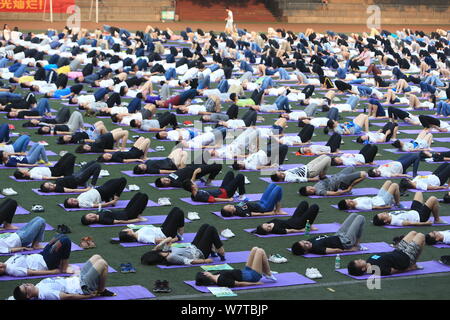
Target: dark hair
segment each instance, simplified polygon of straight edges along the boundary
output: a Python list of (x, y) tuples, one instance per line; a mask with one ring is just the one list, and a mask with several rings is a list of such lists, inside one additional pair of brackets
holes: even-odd
[(443, 200), (444, 203), (450, 203), (450, 196), (448, 193), (444, 195)]
[(425, 237), (425, 243), (428, 245), (433, 245), (437, 243), (436, 239), (432, 237), (428, 234), (426, 234)]
[(256, 234), (262, 235), (266, 235), (269, 233), (261, 227), (263, 226), (261, 225), (257, 227), (255, 231)]
[(13, 174), (16, 179), (30, 179), (30, 177), (26, 176), (20, 171), (18, 169), (14, 171), (14, 174)]
[(155, 186), (159, 188), (165, 187), (164, 186), (162, 183), (161, 178), (157, 178), (155, 181)]
[(136, 174), (144, 174), (145, 172), (146, 171), (142, 169), (138, 166), (140, 165), (136, 165), (133, 169), (133, 173)]
[(205, 275), (204, 276), (203, 272), (198, 272), (195, 279), (197, 287), (198, 286), (205, 286), (215, 284), (212, 280)]
[(353, 260), (349, 262), (347, 266), (348, 272), (351, 275), (356, 276), (360, 276), (364, 274), (364, 271), (356, 266), (356, 260)]
[(82, 216), (81, 219), (81, 223), (84, 225), (89, 225), (93, 223), (89, 221), (86, 216), (88, 215), (86, 214)]
[(120, 96), (124, 96), (125, 94), (126, 86), (121, 86), (120, 89), (120, 93), (119, 91)]
[(301, 186), (303, 187), (300, 187), (298, 192), (299, 192), (300, 195), (304, 196), (308, 196), (308, 195), (307, 191), (306, 186)]
[(231, 93), (229, 97), (230, 99), (230, 100), (234, 101), (235, 100), (237, 96), (236, 93)]
[(103, 156), (105, 155), (103, 154), (99, 156), (96, 161), (99, 162), (106, 162), (107, 161)]
[(117, 114), (113, 114), (112, 116), (111, 114), (111, 120), (116, 123), (117, 121), (118, 123), (118, 119)]
[(189, 192), (192, 192), (192, 185), (193, 185), (192, 181), (187, 179), (182, 182), (182, 185), (183, 189)]
[(119, 232), (119, 240), (122, 242), (136, 242), (136, 240), (133, 236), (129, 235), (126, 231), (123, 230)]
[(374, 170), (373, 168), (369, 169), (367, 172), (369, 177), (377, 177), (377, 175)]
[(400, 149), (401, 147), (401, 145), (400, 140), (395, 140), (397, 141), (394, 141), (391, 145), (395, 147)]
[[(39, 128), (38, 129), (36, 133), (38, 134), (45, 135), (43, 134), (47, 134), (50, 132), (44, 132), (43, 129), (45, 127), (49, 127), (47, 126), (43, 126)], [(51, 132), (51, 129), (50, 130)]]
[(339, 165), (336, 161), (336, 157), (332, 157), (331, 160), (331, 164), (332, 166), (336, 166)]
[(81, 145), (77, 146), (75, 150), (76, 153), (85, 153), (90, 152), (84, 149), (84, 144)]
[(130, 122), (130, 127), (136, 128), (137, 126), (135, 118), (134, 120), (133, 118)]
[(21, 290), (20, 291), (20, 286), (16, 286), (13, 292), (14, 299), (19, 301), (28, 300), (25, 293)]
[(63, 136), (59, 136), (57, 139), (56, 143), (59, 144), (66, 144), (66, 141), (65, 141)]
[(339, 210), (344, 210), (348, 209), (347, 203), (345, 199), (344, 199), (340, 201), (339, 200), (338, 206)]
[(233, 170), (240, 170), (241, 168), (241, 166), (237, 163), (239, 162), (235, 161), (232, 166)]
[(234, 215), (229, 211), (225, 210), (225, 208), (222, 208), (220, 212), (223, 217), (230, 217)]
[(294, 243), (291, 248), (293, 254), (296, 255), (303, 255), (305, 252), (304, 248), (300, 245), (300, 244), (298, 241)]
[(69, 204), (68, 200), (69, 200), (69, 198), (64, 200), (64, 207), (67, 208), (78, 208), (79, 206), (80, 205), (75, 205)]
[(383, 220), (379, 218), (378, 214), (374, 215), (374, 216), (372, 221), (375, 226), (381, 226), (386, 224)]
[(160, 139), (164, 139), (160, 136), (160, 132), (157, 132), (155, 135), (156, 138), (162, 140)]
[(166, 259), (158, 253), (163, 252), (160, 250), (152, 250), (148, 252), (147, 252), (141, 256), (141, 263), (145, 265), (154, 265), (166, 262)]
[(333, 129), (334, 125), (334, 123), (332, 119), (329, 119), (327, 122), (327, 123), (326, 127), (330, 129)]
[(277, 173), (275, 173), (271, 175), (271, 180), (275, 182), (277, 182), (281, 180), (278, 176)]
[(363, 143), (364, 142), (361, 136), (359, 136), (356, 138), (356, 142), (359, 143)]
[(47, 182), (45, 182), (41, 184), (40, 187), (40, 191), (43, 192), (50, 192), (50, 190), (45, 187), (45, 183)]

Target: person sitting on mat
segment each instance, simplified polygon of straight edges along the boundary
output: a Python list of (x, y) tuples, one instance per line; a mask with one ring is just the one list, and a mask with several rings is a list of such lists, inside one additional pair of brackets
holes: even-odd
[(147, 160), (147, 154), (150, 147), (150, 138), (139, 137), (129, 151), (119, 151), (112, 153), (114, 154), (108, 153), (104, 153), (96, 159), (99, 162), (116, 162), (120, 163), (139, 162), (143, 162)]
[(400, 202), (400, 198), (399, 185), (396, 183), (392, 183), (392, 181), (388, 180), (383, 185), (376, 196), (372, 197), (359, 197), (352, 200), (350, 199), (344, 199), (339, 202), (338, 205), (339, 210), (366, 210), (366, 211), (382, 209), (387, 209), (391, 208), (394, 203), (398, 208), (403, 208)]
[(35, 167), (31, 169), (24, 169), (26, 168), (17, 169), (13, 174), (16, 179), (23, 180), (55, 180), (63, 177), (72, 175), (74, 170), (76, 156), (70, 153), (67, 153), (59, 159), (52, 167)]
[(0, 231), (7, 230), (16, 230), (19, 228), (11, 223), (14, 217), (18, 204), (16, 200), (9, 198), (5, 198), (0, 204), (0, 225), (3, 225), (3, 227), (0, 227)]
[(391, 252), (383, 253), (377, 253), (373, 255), (366, 260), (360, 259), (349, 261), (347, 268), (349, 274), (353, 276), (361, 276), (366, 273), (371, 274), (373, 273), (372, 265), (378, 266), (381, 271), (381, 276), (386, 276), (415, 270), (419, 268), (416, 263), (423, 249), (425, 242), (425, 238), (424, 234), (411, 231), (397, 244), (395, 249)]
[(364, 229), (365, 219), (362, 215), (358, 215), (353, 213), (347, 217), (337, 232), (333, 235), (321, 235), (310, 238), (307, 240), (301, 240), (294, 243), (291, 248), (294, 255), (303, 255), (309, 253), (325, 255), (326, 254), (337, 254), (345, 252), (361, 251), (367, 248), (365, 248), (360, 245), (360, 240)]
[(271, 180), (275, 182), (309, 182), (318, 181), (325, 178), (327, 172), (331, 165), (331, 158), (326, 155), (322, 155), (317, 157), (305, 165), (301, 165), (296, 168), (291, 169), (284, 171), (277, 171), (271, 175)]
[(96, 254), (91, 257), (82, 267), (79, 275), (72, 277), (59, 277), (45, 278), (35, 285), (28, 283), (23, 284), (15, 288), (13, 294), (15, 300), (74, 300), (87, 299), (99, 296), (103, 296), (107, 297), (117, 295), (106, 288), (106, 284), (108, 269), (108, 264), (101, 256)]
[(450, 163), (443, 163), (430, 175), (417, 176), (413, 179), (403, 178), (400, 182), (402, 192), (407, 189), (433, 190), (448, 189), (450, 181)]
[(265, 280), (271, 282), (276, 282), (277, 280), (271, 271), (267, 256), (263, 248), (253, 247), (251, 250), (244, 269), (224, 270), (212, 273), (210, 272), (198, 272), (196, 276), (196, 286), (206, 286), (215, 285), (223, 287), (241, 287), (258, 285), (262, 285), (261, 279), (263, 276)]
[(433, 137), (432, 133), (429, 132), (429, 129), (423, 129), (419, 134), (416, 139), (412, 140), (409, 142), (404, 142), (400, 140), (395, 140), (391, 145), (397, 148), (401, 151), (409, 152), (418, 151), (426, 151), (430, 150), (432, 141), (433, 141)]
[(399, 127), (397, 123), (389, 122), (387, 122), (382, 129), (381, 129), (376, 132), (368, 132), (356, 138), (356, 142), (359, 143), (366, 143), (367, 140), (370, 143), (379, 143), (388, 142), (392, 139), (390, 138), (396, 139), (397, 137), (397, 132)]
[(12, 233), (5, 237), (0, 237), (0, 253), (4, 254), (35, 250), (44, 248), (40, 244), (44, 238), (44, 233), (46, 222), (42, 217), (36, 216), (24, 226), (17, 230), (16, 232)]
[(238, 174), (235, 176), (233, 171), (228, 171), (225, 175), (220, 187), (216, 189), (201, 190), (193, 180), (185, 180), (183, 183), (183, 189), (191, 193), (191, 198), (193, 201), (204, 202), (212, 202), (234, 201), (234, 195), (237, 190), (239, 194), (238, 201), (243, 201), (245, 198), (245, 176), (241, 174)]
[(413, 177), (417, 176), (417, 173), (421, 158), (421, 155), (418, 153), (412, 153), (410, 154), (406, 154), (399, 157), (396, 161), (392, 161), (385, 164), (381, 165), (377, 168), (372, 168), (367, 171), (369, 177), (410, 177), (406, 173), (408, 168), (413, 164)]
[(208, 224), (203, 224), (198, 230), (193, 241), (185, 247), (181, 247), (169, 246), (173, 241), (172, 237), (168, 237), (163, 240), (150, 251), (144, 254), (141, 259), (141, 263), (148, 265), (162, 264), (169, 265), (187, 265), (212, 263), (214, 261), (208, 256), (219, 255), (221, 261), (225, 261), (225, 251), (217, 229), (215, 227)]
[(196, 164), (194, 165), (189, 165), (172, 173), (165, 177), (157, 178), (155, 181), (155, 186), (159, 188), (176, 187), (183, 188), (183, 181), (190, 180), (195, 181), (198, 177), (200, 179), (208, 174), (208, 178), (204, 184), (209, 185), (220, 172), (222, 169), (222, 164)]
[[(130, 228), (125, 228), (119, 232), (119, 242), (136, 242), (149, 244), (158, 244), (165, 239), (169, 237), (172, 239), (171, 242), (183, 241), (184, 225), (184, 211), (177, 207), (174, 207), (169, 213), (160, 227), (156, 227), (151, 225), (141, 227), (136, 231)], [(111, 240), (111, 243), (118, 243), (114, 240)]]
[(363, 146), (358, 154), (349, 153), (345, 153), (331, 159), (331, 166), (360, 166), (368, 164), (373, 164), (374, 159), (378, 152), (378, 147), (373, 144), (367, 144)]
[(352, 166), (344, 169), (338, 173), (333, 175), (318, 182), (313, 186), (304, 186), (299, 189), (299, 194), (306, 196), (310, 195), (327, 196), (336, 196), (344, 194), (350, 192), (354, 186), (362, 181), (367, 177), (367, 173), (363, 171), (355, 171), (355, 168)]
[(231, 205), (225, 205), (221, 210), (221, 215), (225, 217), (237, 216), (244, 217), (256, 216), (275, 215), (287, 215), (287, 213), (283, 211), (281, 206), (282, 192), (282, 188), (274, 183), (270, 183), (262, 195), (261, 200), (257, 201), (247, 202), (241, 202), (237, 204)]
[(372, 221), (375, 226), (391, 225), (398, 226), (414, 226), (433, 225), (429, 220), (431, 213), (433, 216), (435, 224), (447, 223), (441, 219), (439, 213), (439, 200), (434, 196), (429, 197), (425, 203), (422, 192), (416, 192), (410, 208), (410, 210), (403, 210), (379, 213), (375, 215)]
[(6, 275), (18, 277), (35, 276), (56, 274), (65, 273), (74, 273), (73, 268), (69, 266), (68, 262), (71, 251), (71, 241), (66, 234), (58, 234), (48, 243), (40, 253), (34, 254), (22, 255), (18, 254), (11, 257), (3, 263), (0, 263), (0, 275)]
[(302, 200), (298, 205), (292, 217), (285, 220), (277, 219), (273, 219), (269, 221), (258, 226), (253, 232), (260, 235), (275, 234), (283, 234), (304, 232), (307, 221), (309, 221), (312, 230), (314, 231), (318, 230), (317, 228), (312, 226), (318, 214), (319, 210), (319, 206), (316, 204), (309, 206), (308, 202)]
[(101, 211), (94, 213), (87, 213), (81, 217), (81, 222), (83, 225), (98, 224), (108, 225), (119, 224), (131, 224), (146, 221), (147, 219), (140, 216), (147, 206), (148, 200), (148, 195), (144, 193), (139, 192), (134, 195), (125, 208), (121, 209), (102, 209)]
[(92, 188), (82, 193), (76, 198), (69, 198), (64, 201), (64, 208), (91, 208), (106, 207), (111, 206), (116, 204), (119, 199), (121, 194), (125, 188), (127, 183), (126, 178), (122, 177), (121, 178), (111, 179), (107, 181), (102, 185), (95, 188)]
[(443, 230), (439, 231), (432, 231), (425, 235), (425, 241), (427, 245), (434, 245), (440, 243), (448, 245), (450, 245), (450, 230)]

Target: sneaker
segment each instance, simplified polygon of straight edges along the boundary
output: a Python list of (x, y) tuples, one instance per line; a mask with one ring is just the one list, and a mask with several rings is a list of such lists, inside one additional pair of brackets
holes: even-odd
[(50, 162), (46, 162), (48, 163), (44, 163), (44, 165), (48, 166), (52, 166), (53, 164)]
[(152, 291), (156, 293), (161, 292), (161, 289), (162, 285), (161, 280), (156, 280), (154, 283), (154, 287)]
[(163, 146), (156, 146), (155, 149), (157, 151), (165, 151), (165, 147)]
[(79, 163), (80, 167), (82, 167), (86, 165), (88, 163), (85, 161), (83, 161)]
[(169, 282), (167, 280), (163, 280), (161, 283), (161, 288), (160, 286), (161, 290), (158, 292), (165, 293), (170, 293), (172, 291), (170, 287), (169, 286)]
[(359, 247), (359, 251), (367, 251), (370, 249), (366, 247), (360, 245)]
[(102, 177), (108, 176), (111, 174), (106, 170), (101, 170), (99, 176)]
[(109, 290), (107, 290), (106, 288), (101, 292), (97, 294), (100, 296), (107, 297), (116, 296), (117, 294)]
[(158, 204), (162, 206), (167, 206), (171, 205), (170, 199), (168, 198), (159, 198), (158, 200)]
[(305, 275), (307, 275), (305, 276), (311, 279), (314, 279), (315, 278), (315, 274), (312, 270), (312, 268), (307, 268), (306, 271)]
[(120, 265), (120, 272), (123, 273), (129, 273), (130, 271), (129, 272), (129, 268), (128, 264), (123, 263), (121, 264)]
[(314, 273), (315, 279), (323, 278), (322, 277), (322, 276), (318, 269), (316, 268), (311, 268), (312, 272)]
[(129, 185), (128, 188), (130, 191), (139, 191), (140, 189), (140, 187), (136, 185)]
[(37, 163), (40, 164), (44, 164), (47, 162), (45, 161), (41, 159), (42, 160), (38, 160)]
[(136, 273), (136, 269), (133, 267), (131, 263), (128, 263), (126, 264), (128, 268), (128, 273)]
[(407, 207), (401, 203), (399, 203), (397, 207), (401, 209), (406, 209)]
[(244, 179), (245, 183), (246, 184), (250, 184), (250, 183), (249, 179), (245, 176), (245, 181)]
[(45, 210), (43, 206), (41, 205), (36, 204), (32, 206), (31, 210), (34, 212), (44, 212)]
[(264, 274), (263, 276), (265, 281), (266, 279), (266, 282), (277, 282), (277, 279), (273, 274), (269, 275)]
[(282, 256), (278, 254), (273, 254), (275, 255), (271, 255), (268, 260), (271, 262), (276, 263), (286, 263), (288, 261), (287, 258), (283, 257)]
[(197, 212), (188, 212), (188, 219), (191, 220), (199, 220), (200, 218)]
[(249, 198), (244, 195), (240, 195), (242, 196), (238, 196), (237, 199), (239, 201), (245, 201), (243, 202), (249, 201)]
[(6, 195), (4, 196), (10, 196), (19, 194), (16, 191), (11, 188), (6, 188), (2, 190), (2, 194)]
[(184, 239), (184, 237), (178, 233), (177, 234), (177, 239), (178, 237), (179, 241), (183, 241)]
[(227, 228), (228, 229), (224, 229), (221, 233), (222, 236), (226, 238), (230, 238), (235, 236), (235, 235), (231, 230)]

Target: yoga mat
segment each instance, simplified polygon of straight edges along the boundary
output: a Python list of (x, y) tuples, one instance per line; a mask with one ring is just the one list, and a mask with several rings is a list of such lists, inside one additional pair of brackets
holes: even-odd
[[(433, 226), (437, 227), (440, 226), (446, 226), (450, 225), (450, 216), (441, 216), (440, 218), (446, 222), (445, 224), (437, 224), (433, 223)], [(408, 228), (415, 227), (419, 227), (417, 226), (401, 226), (387, 225), (382, 226), (385, 228), (392, 229)]]
[[(369, 177), (369, 176), (366, 178), (376, 180), (393, 179), (400, 179), (405, 177)], [(420, 175), (428, 175), (432, 173), (433, 172), (427, 171), (418, 171), (417, 174)], [(412, 170), (411, 172), (407, 172), (408, 175), (412, 176), (413, 174)]]
[[(48, 166), (44, 164), (39, 164), (36, 166), (43, 167), (51, 167), (55, 165), (56, 161), (49, 161), (51, 164), (52, 165)], [(0, 169), (14, 169), (14, 170), (18, 168), (19, 167), (9, 167), (2, 165), (1, 164)]]
[[(384, 242), (372, 242), (370, 243), (362, 243), (361, 245), (369, 249), (370, 250), (362, 251), (356, 251), (340, 253), (339, 255), (342, 256), (360, 254), (367, 254), (385, 252), (391, 252), (393, 249), (390, 245)], [(304, 255), (302, 255), (306, 258), (315, 258), (326, 257), (335, 256), (338, 254), (329, 254), (321, 255), (309, 253)], [(290, 247), (288, 250), (291, 251)]]
[[(264, 278), (261, 278), (262, 285), (257, 285), (240, 287), (229, 288), (234, 291), (239, 290), (243, 290), (263, 288), (268, 288), (289, 286), (307, 284), (312, 284), (316, 282), (306, 277), (295, 272), (287, 272), (285, 273), (280, 273), (275, 275), (277, 282), (270, 283), (268, 282), (264, 282)], [(183, 281), (188, 285), (198, 291), (205, 293), (210, 293), (206, 286), (196, 286), (194, 281)]]
[(137, 177), (154, 176), (163, 176), (167, 174), (141, 174), (137, 175), (133, 173), (133, 170), (124, 170), (126, 171), (122, 171), (120, 172), (128, 176), (133, 177)]
[[(225, 201), (219, 202), (219, 201), (211, 203), (209, 202), (200, 202), (194, 201), (189, 197), (185, 197), (187, 198), (180, 198), (180, 200), (189, 204), (194, 205), (199, 205), (218, 204), (229, 204), (233, 202)], [(262, 193), (257, 193), (259, 194), (248, 194), (244, 195), (250, 200), (248, 201), (256, 201), (261, 199)], [(237, 197), (234, 202), (240, 202), (240, 200), (237, 200)]]
[[(402, 129), (398, 131), (406, 134), (418, 134), (424, 130), (420, 129)], [(448, 135), (448, 132), (442, 132), (434, 130), (431, 131), (431, 132), (434, 136), (434, 134), (447, 133)]]
[[(147, 221), (137, 222), (139, 223), (132, 223), (135, 225), (145, 225), (162, 224), (166, 218), (168, 216), (166, 215), (158, 215), (154, 216), (142, 216), (143, 218), (147, 218)], [(93, 228), (106, 227), (113, 227), (122, 226), (124, 227), (128, 225), (126, 224), (116, 224), (110, 225), (96, 224), (92, 224), (88, 226)], [(184, 218), (185, 223), (189, 223), (192, 221), (185, 218), (185, 220)]]
[[(143, 246), (154, 245), (156, 244), (150, 243), (149, 243), (129, 242), (122, 242), (119, 244), (123, 247), (138, 247)], [(184, 233), (183, 236), (183, 240), (179, 242), (185, 243), (189, 243), (193, 241), (195, 237), (196, 233)], [(221, 241), (225, 241), (229, 239), (222, 236), (220, 236)], [(112, 238), (112, 240), (119, 240), (119, 238)]]
[[(0, 256), (11, 256), (15, 254), (24, 254), (22, 255), (29, 254), (33, 254), (41, 252), (44, 249), (39, 249), (37, 250), (23, 251), (15, 253), (0, 253)], [(71, 244), (71, 252), (75, 251), (79, 251), (83, 250), (83, 249), (73, 242)], [(43, 242), (40, 244), (44, 247), (49, 243), (47, 242)]]
[(334, 196), (316, 196), (318, 195), (307, 196), (310, 198), (331, 198), (338, 197), (357, 196), (375, 195), (378, 193), (379, 189), (377, 188), (353, 188), (350, 192), (352, 193)]
[(221, 262), (220, 257), (212, 257), (210, 256), (209, 258), (213, 259), (213, 262), (211, 263), (196, 264), (190, 265), (157, 265), (158, 268), (165, 269), (181, 268), (192, 267), (197, 267), (203, 265), (210, 265), (228, 263), (245, 263), (250, 253), (250, 251), (240, 251), (236, 252), (226, 252), (225, 255), (226, 260)]
[[(7, 229), (5, 230), (0, 230), (0, 233), (12, 233), (17, 231), (18, 230)], [(54, 230), (54, 228), (48, 224), (45, 224), (45, 231), (49, 231)], [(13, 225), (18, 226), (16, 227), (21, 228), (27, 224), (28, 223), (13, 223)]]
[(437, 244), (433, 245), (433, 247), (440, 248), (450, 248), (450, 245), (442, 243)]
[(271, 215), (259, 216), (243, 217), (237, 216), (227, 217), (223, 217), (220, 212), (221, 211), (216, 211), (212, 212), (213, 214), (222, 219), (227, 220), (233, 220), (246, 219), (265, 218), (279, 218), (292, 216), (295, 211), (296, 208), (283, 208), (281, 209), (289, 214), (287, 215)]
[[(358, 210), (354, 209), (350, 210), (341, 210), (343, 211), (351, 213), (356, 212), (364, 212), (381, 211), (400, 210), (411, 210), (409, 209), (412, 203), (412, 201), (401, 201), (401, 205), (402, 204), (408, 209), (403, 209), (393, 206), (389, 209), (373, 209), (368, 211), (364, 210)], [(338, 206), (336, 205), (330, 205), (334, 208), (338, 209)]]
[[(41, 192), (40, 189), (39, 189), (35, 188), (37, 189), (32, 189), (33, 192), (39, 195), (44, 196), (60, 195), (77, 194), (81, 194), (78, 192), (79, 193), (75, 192), (58, 193), (56, 192)], [(131, 191), (126, 188), (122, 191), (125, 192), (129, 192)]]
[[(329, 233), (333, 233), (337, 232), (341, 225), (339, 223), (333, 222), (335, 223), (318, 224), (314, 224), (314, 227), (318, 228), (319, 230), (314, 231), (310, 230), (310, 234), (318, 234)], [(275, 237), (286, 236), (293, 236), (304, 235), (304, 231), (299, 233), (279, 234), (258, 235), (260, 234), (253, 233), (255, 236), (263, 238)], [(249, 233), (252, 233), (253, 230), (256, 230), (253, 228), (249, 229), (245, 229), (243, 230)]]
[[(130, 200), (119, 200), (116, 204), (115, 206), (103, 207), (102, 205), (102, 208), (125, 208)], [(57, 204), (66, 211), (72, 211), (91, 210), (97, 210), (94, 208), (65, 208), (63, 204)], [(147, 207), (156, 206), (161, 206), (151, 200), (149, 200), (147, 204)]]
[[(386, 151), (391, 152), (397, 154), (401, 154), (410, 153), (421, 152), (419, 151), (401, 151), (397, 149), (383, 149)], [(443, 152), (450, 151), (450, 149), (449, 149), (445, 147), (432, 147), (430, 151), (431, 152)]]
[[(374, 125), (380, 127), (385, 127), (383, 126), (387, 123), (380, 122), (382, 123), (375, 122), (371, 122), (371, 125)], [(408, 123), (401, 122), (397, 124), (401, 127), (404, 126), (414, 126)], [(348, 117), (346, 118), (350, 118), (352, 117)], [(385, 119), (386, 121), (388, 120), (386, 119)]]
[[(420, 269), (412, 271), (405, 272), (393, 274), (388, 276), (380, 276), (380, 278), (397, 277), (407, 276), (411, 276), (427, 274), (435, 273), (450, 272), (450, 266), (448, 266), (432, 260), (432, 261), (417, 262), (418, 265), (423, 267), (424, 269), (420, 270)], [(361, 280), (366, 280), (373, 275), (365, 274), (361, 276), (353, 276), (349, 274), (347, 268), (335, 270), (338, 272), (354, 279)]]
[(16, 215), (21, 215), (30, 214), (30, 211), (29, 211), (24, 208), (20, 206), (17, 206), (17, 208), (15, 214)]
[[(223, 180), (213, 180), (211, 183), (211, 185), (205, 186), (205, 184), (203, 182), (199, 181), (197, 181), (197, 183), (200, 188), (217, 187), (217, 188), (221, 186)], [(164, 187), (160, 188), (156, 187), (155, 183), (149, 183), (150, 186), (156, 189), (161, 190), (170, 190), (177, 189), (181, 189), (183, 188), (173, 187)]]
[(409, 189), (407, 190), (414, 193), (417, 192), (439, 192), (443, 191), (446, 192), (450, 191), (450, 186), (447, 185), (447, 189), (431, 190), (427, 190), (413, 189)]
[(129, 300), (142, 299), (155, 298), (156, 296), (151, 293), (148, 289), (139, 285), (134, 285), (132, 286), (125, 286), (111, 287), (107, 287), (108, 290), (113, 292), (117, 294), (116, 296), (108, 297), (95, 297), (88, 300)]
[(437, 137), (432, 139), (435, 141), (442, 142), (450, 142), (450, 137), (446, 137), (442, 138), (441, 137)]
[[(73, 276), (73, 274), (63, 273), (57, 273), (59, 274), (40, 275), (32, 276), (14, 277), (16, 276), (2, 275), (0, 277), (0, 281), (20, 280), (33, 279), (43, 278), (54, 277), (68, 277)], [(84, 264), (85, 263), (78, 263), (76, 264), (71, 264), (69, 265), (75, 266), (81, 269)], [(109, 265), (108, 267), (108, 273), (116, 273), (117, 271), (111, 267)]]

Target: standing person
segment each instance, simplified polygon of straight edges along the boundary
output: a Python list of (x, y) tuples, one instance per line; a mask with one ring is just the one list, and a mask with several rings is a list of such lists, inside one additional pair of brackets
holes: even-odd
[(225, 19), (226, 23), (225, 29), (225, 33), (230, 34), (232, 34), (233, 30), (233, 13), (227, 6), (226, 10), (227, 14), (227, 18)]

